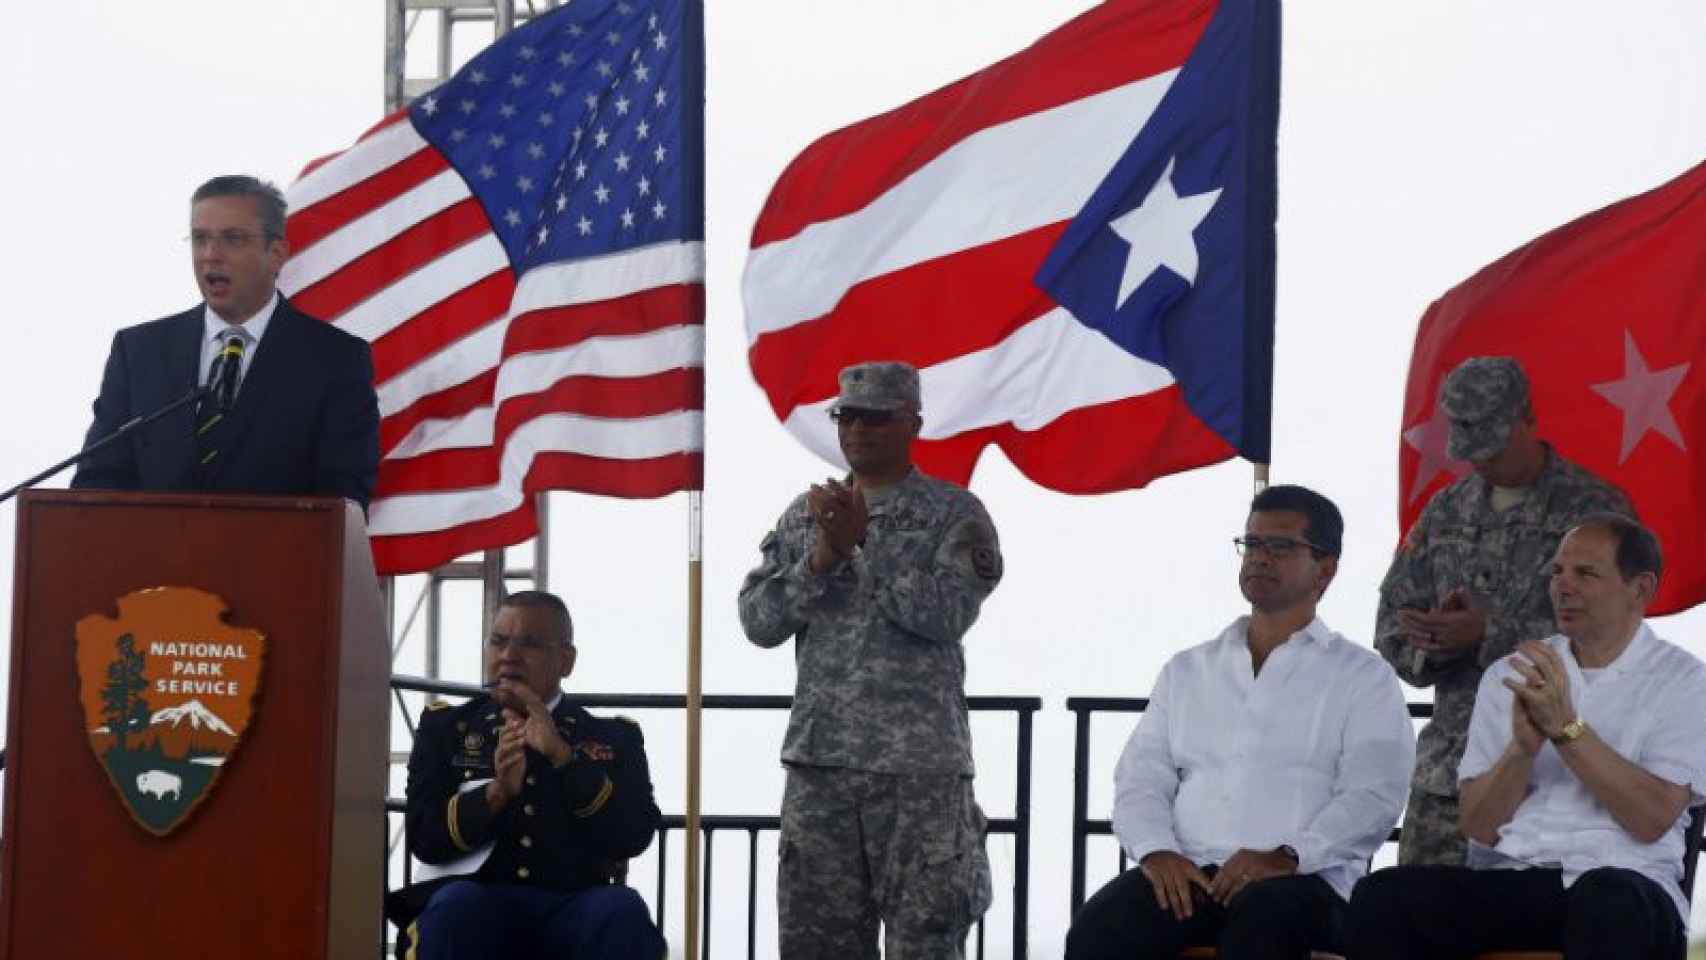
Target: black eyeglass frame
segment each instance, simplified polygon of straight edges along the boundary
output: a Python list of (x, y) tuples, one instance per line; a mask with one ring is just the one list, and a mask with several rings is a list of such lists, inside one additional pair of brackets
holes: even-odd
[(1284, 559), (1290, 557), (1300, 548), (1307, 548), (1316, 560), (1332, 555), (1330, 551), (1310, 541), (1287, 537), (1255, 537), (1244, 536), (1231, 538), (1237, 555), (1246, 556), (1253, 550), (1261, 550), (1276, 559)]

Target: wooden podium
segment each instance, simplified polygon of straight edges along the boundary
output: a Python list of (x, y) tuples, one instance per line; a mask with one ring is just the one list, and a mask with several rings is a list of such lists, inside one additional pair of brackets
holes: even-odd
[[(227, 960), (234, 958), (376, 958), (381, 952), (388, 734), (389, 645), (361, 511), (338, 499), (36, 491), (24, 493), (19, 503), (0, 885), (0, 960), (94, 957)], [(181, 696), (172, 711), (125, 691), (232, 691), (219, 656), (257, 658), (260, 677), (234, 737), (224, 738), (215, 708), (198, 721)], [(216, 629), (155, 640), (123, 619), (144, 602), (162, 605), (179, 608), (179, 597), (194, 597)], [(188, 813), (165, 832), (139, 815), (197, 789), (181, 772), (214, 778)], [(125, 669), (89, 661), (99, 631), (121, 632), (136, 680), (124, 688)], [(96, 755), (113, 728), (90, 725), (89, 712), (106, 708), (124, 717), (121, 753)], [(241, 629), (256, 642), (219, 642), (218, 602), (229, 630)], [(112, 757), (181, 771), (120, 769)], [(119, 678), (91, 695), (90, 676)]]

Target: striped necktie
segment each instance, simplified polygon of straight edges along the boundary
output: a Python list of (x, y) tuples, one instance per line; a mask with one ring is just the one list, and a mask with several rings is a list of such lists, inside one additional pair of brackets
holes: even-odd
[(198, 460), (196, 466), (197, 486), (204, 489), (209, 486), (217, 466), (218, 457), (224, 438), (227, 415), (234, 404), (246, 342), (244, 337), (234, 334), (226, 339), (209, 368), (206, 384), (212, 389), (198, 406), (195, 437)]

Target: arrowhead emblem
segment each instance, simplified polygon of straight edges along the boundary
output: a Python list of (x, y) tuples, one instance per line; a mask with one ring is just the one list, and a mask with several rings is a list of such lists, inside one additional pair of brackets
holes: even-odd
[(263, 673), (266, 638), (261, 632), (225, 623), (227, 605), (219, 596), (193, 588), (163, 587), (139, 591), (117, 599), (118, 618), (95, 614), (83, 617), (75, 627), (82, 718), (91, 748), (133, 820), (151, 833), (163, 837), (181, 826), (210, 794), (251, 723)]

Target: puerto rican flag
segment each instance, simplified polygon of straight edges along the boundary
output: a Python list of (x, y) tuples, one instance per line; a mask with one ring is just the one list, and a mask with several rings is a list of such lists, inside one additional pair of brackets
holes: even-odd
[(755, 225), (743, 283), (751, 369), (779, 418), (806, 446), (831, 463), (844, 464), (828, 412), (841, 367), (868, 360), (900, 358), (921, 369), (925, 424), (914, 457), (926, 472), (965, 484), (986, 444), (997, 444), (1030, 479), (1058, 491), (1092, 493), (1144, 486), (1155, 477), (1231, 458), (1268, 462), (1272, 364), (1279, 22), (1278, 0), (1110, 0), (1000, 63), (888, 113), (829, 134), (806, 149), (781, 175)]

